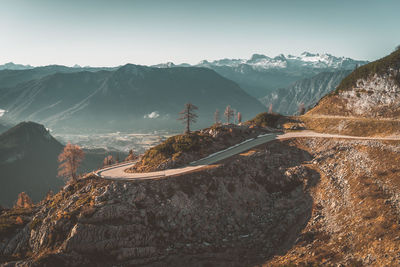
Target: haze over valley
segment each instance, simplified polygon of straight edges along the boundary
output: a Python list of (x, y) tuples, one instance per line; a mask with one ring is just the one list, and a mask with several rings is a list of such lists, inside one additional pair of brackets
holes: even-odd
[(117, 1), (5, 0), (0, 11), (1, 36), (0, 53), (0, 266), (77, 266), (207, 267), (358, 266), (400, 266), (400, 51), (398, 1), (320, 1), (316, 0), (246, 1), (156, 1)]

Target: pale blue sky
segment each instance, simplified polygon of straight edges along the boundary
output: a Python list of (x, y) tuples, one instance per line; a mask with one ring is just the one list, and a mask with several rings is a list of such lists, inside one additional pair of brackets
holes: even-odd
[(196, 63), (203, 59), (236, 58), (248, 58), (254, 53), (261, 53), (270, 56), (275, 56), (281, 53), (297, 55), (304, 51), (326, 53), (358, 59), (374, 60), (391, 52), (400, 42), (400, 1), (394, 0), (247, 0), (240, 1), (208, 0), (130, 0), (0, 0), (0, 64), (12, 61), (16, 63), (36, 65), (58, 64), (71, 65), (113, 66), (128, 63), (144, 64), (149, 65), (168, 61)]

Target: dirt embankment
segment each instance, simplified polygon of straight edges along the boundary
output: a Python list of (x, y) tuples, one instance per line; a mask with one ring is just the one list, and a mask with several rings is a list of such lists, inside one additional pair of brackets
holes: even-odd
[(350, 117), (335, 116), (315, 115), (307, 115), (298, 117), (298, 120), (303, 122), (306, 128), (317, 132), (324, 133), (358, 136), (389, 136), (400, 135), (400, 120), (388, 118), (372, 118)]
[(310, 263), (331, 266), (400, 266), (400, 207), (400, 168), (398, 164), (400, 157), (400, 142), (362, 141), (346, 140), (310, 139), (301, 139), (296, 142), (298, 146), (306, 150), (314, 151), (313, 168), (320, 173), (320, 182), (310, 192), (313, 202), (313, 207), (311, 217), (292, 248), (282, 256), (277, 256), (264, 266), (293, 264), (305, 265)]

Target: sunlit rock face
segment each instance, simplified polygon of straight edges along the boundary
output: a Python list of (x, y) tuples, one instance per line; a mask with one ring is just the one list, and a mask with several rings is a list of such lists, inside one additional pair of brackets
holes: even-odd
[(400, 108), (400, 87), (394, 78), (399, 74), (399, 70), (391, 70), (388, 74), (380, 75), (376, 74), (365, 79), (358, 79), (356, 86), (353, 90), (339, 92), (339, 95), (344, 101), (346, 109), (350, 111), (354, 115), (368, 117), (375, 117), (393, 114)]

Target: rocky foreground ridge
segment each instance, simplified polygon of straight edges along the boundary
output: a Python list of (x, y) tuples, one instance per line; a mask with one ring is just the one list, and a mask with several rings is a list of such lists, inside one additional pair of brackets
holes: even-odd
[(92, 265), (103, 266), (254, 266), (258, 265), (279, 266), (290, 264), (319, 264), (341, 266), (361, 266), (365, 265), (394, 266), (400, 264), (399, 197), (400, 190), (398, 160), (400, 160), (399, 142), (389, 142), (305, 138), (296, 140), (276, 141), (259, 147), (201, 171), (180, 176), (156, 180), (125, 182), (103, 180), (89, 176), (75, 184), (67, 185), (62, 191), (30, 210), (4, 210), (0, 217), (3, 227), (8, 222), (12, 230), (0, 231), (0, 256), (5, 266), (23, 265), (28, 266), (64, 266)]

